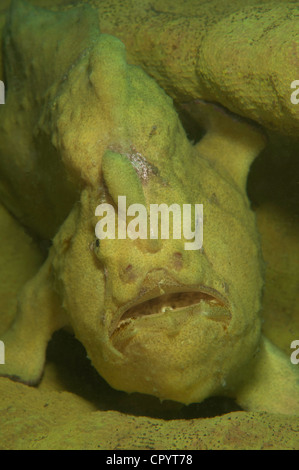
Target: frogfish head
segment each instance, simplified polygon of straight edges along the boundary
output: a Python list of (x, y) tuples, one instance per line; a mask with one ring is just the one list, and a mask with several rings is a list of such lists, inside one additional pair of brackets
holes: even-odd
[[(222, 171), (190, 145), (188, 158), (166, 164), (153, 158), (149, 160), (141, 153), (131, 148), (124, 151), (107, 150), (103, 158), (103, 179), (100, 199), (104, 206), (106, 217), (111, 208), (110, 218), (105, 219), (106, 229), (111, 229), (112, 237), (103, 235), (94, 245), (94, 255), (103, 273), (104, 288), (96, 336), (87, 345), (88, 354), (97, 370), (114, 388), (130, 392), (139, 392), (185, 403), (200, 401), (209, 396), (231, 393), (247, 363), (255, 353), (259, 341), (261, 321), (259, 316), (262, 281), (262, 265), (254, 217), (245, 193), (227, 171)], [(188, 232), (196, 233), (196, 207), (199, 203), (203, 206), (202, 219), (203, 239), (201, 245), (185, 237)], [(165, 212), (160, 214), (158, 235), (152, 237), (154, 208), (164, 203)], [(162, 229), (166, 225), (170, 231), (164, 235)], [(96, 198), (91, 198), (94, 206)], [(184, 216), (184, 211), (191, 217)]]

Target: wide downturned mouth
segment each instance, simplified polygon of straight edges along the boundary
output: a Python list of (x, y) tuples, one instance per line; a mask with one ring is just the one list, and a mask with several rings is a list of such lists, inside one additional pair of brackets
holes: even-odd
[(229, 309), (227, 301), (215, 289), (206, 288), (205, 291), (201, 290), (184, 290), (176, 288), (167, 290), (164, 294), (156, 295), (150, 293), (139, 299), (137, 303), (132, 304), (123, 310), (117, 324), (113, 330), (113, 333), (120, 329), (133, 320), (137, 320), (146, 317), (156, 317), (164, 315), (186, 311), (190, 314), (198, 314), (213, 321), (222, 322), (226, 328), (231, 320), (231, 313)]

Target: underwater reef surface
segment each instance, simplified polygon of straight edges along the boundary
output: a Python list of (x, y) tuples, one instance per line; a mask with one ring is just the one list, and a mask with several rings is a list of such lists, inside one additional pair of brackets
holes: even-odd
[[(297, 1), (267, 0), (232, 0), (226, 1), (212, 0), (208, 2), (195, 0), (180, 1), (164, 0), (162, 5), (158, 0), (141, 0), (134, 2), (130, 0), (90, 0), (86, 1), (74, 0), (30, 0), (30, 4), (56, 11), (66, 11), (77, 6), (91, 5), (97, 12), (101, 32), (114, 35), (123, 41), (127, 49), (129, 62), (141, 65), (161, 86), (169, 95), (180, 102), (200, 98), (220, 103), (235, 113), (252, 119), (270, 129), (295, 137), (298, 132), (299, 119), (297, 110), (290, 100), (290, 84), (296, 79), (299, 57), (298, 34), (298, 20), (299, 16)], [(10, 4), (10, 0), (3, 0), (0, 7), (0, 28), (4, 23), (5, 11)]]
[[(210, 2), (208, 7), (204, 2), (164, 2), (162, 10), (157, 2), (102, 2), (90, 1), (98, 10), (101, 31), (113, 34), (124, 42), (128, 51), (128, 61), (141, 65), (175, 101), (179, 109), (181, 103), (199, 98), (218, 102), (240, 115), (255, 120), (268, 132), (269, 144), (252, 165), (247, 187), (252, 206), (256, 213), (266, 267), (266, 278), (263, 302), (264, 333), (288, 355), (290, 352), (290, 342), (297, 338), (299, 330), (298, 297), (298, 259), (299, 255), (298, 218), (298, 176), (299, 172), (298, 149), (299, 111), (290, 104), (288, 84), (297, 78), (295, 72), (298, 62), (298, 8), (294, 2)], [(61, 364), (58, 353), (70, 357), (77, 346), (63, 336), (50, 343), (44, 379), (36, 389), (0, 378), (1, 396), (1, 448), (99, 448), (112, 449), (151, 448), (182, 449), (227, 448), (235, 449), (298, 448), (298, 418), (264, 413), (235, 411), (236, 404), (222, 402), (216, 404), (211, 418), (201, 417), (202, 410), (192, 406), (182, 409), (173, 404), (162, 407), (155, 401), (145, 398), (136, 403), (121, 392), (116, 392), (109, 401), (112, 390), (84, 372), (88, 367), (81, 351), (73, 355), (81, 359), (80, 367), (71, 367), (69, 362)], [(15, 306), (15, 292), (32, 274), (44, 259), (44, 247), (32, 240), (11, 219), (9, 223), (15, 226), (15, 237), (7, 236), (1, 230), (1, 257), (4, 267), (18, 262), (17, 252), (28, 259), (25, 272), (20, 270), (17, 280), (7, 276), (9, 269), (0, 271), (1, 297), (5, 303), (5, 314), (0, 327), (3, 332), (12, 319)], [(64, 2), (33, 1), (29, 3), (43, 7), (67, 9), (83, 2)], [(197, 139), (194, 122), (182, 112), (182, 120), (191, 139)], [(3, 3), (0, 10), (0, 25), (3, 24), (4, 12), (10, 2)], [(1, 207), (1, 221), (11, 218)], [(113, 436), (110, 431), (112, 426), (119, 429)], [(54, 343), (57, 350), (55, 354), (50, 352)], [(99, 386), (104, 390), (99, 400)], [(160, 25), (167, 25), (162, 33)], [(287, 36), (286, 48), (282, 47)], [(230, 65), (229, 70), (222, 63)]]
[(123, 449), (168, 450), (238, 450), (242, 449), (257, 450), (271, 450), (298, 449), (298, 417), (289, 417), (259, 412), (236, 412), (210, 418), (165, 420), (114, 411), (98, 411), (88, 403), (72, 393), (30, 389), (22, 384), (14, 384), (7, 379), (0, 379), (1, 406), (0, 404), (1, 419), (0, 436), (1, 440), (0, 449), (39, 450), (81, 449), (92, 450), (118, 450)]

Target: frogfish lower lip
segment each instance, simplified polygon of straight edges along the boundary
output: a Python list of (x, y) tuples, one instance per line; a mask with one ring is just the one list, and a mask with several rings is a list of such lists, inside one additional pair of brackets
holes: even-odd
[(118, 330), (122, 328), (127, 324), (145, 317), (159, 317), (166, 314), (184, 312), (184, 310), (189, 314), (197, 314), (214, 321), (221, 322), (227, 327), (231, 319), (231, 314), (226, 301), (221, 295), (213, 289), (209, 289), (213, 294), (207, 293), (200, 290), (182, 290), (177, 288), (156, 296), (152, 295), (138, 299), (138, 302), (130, 305), (124, 310), (119, 319), (117, 324), (113, 330), (112, 335)]

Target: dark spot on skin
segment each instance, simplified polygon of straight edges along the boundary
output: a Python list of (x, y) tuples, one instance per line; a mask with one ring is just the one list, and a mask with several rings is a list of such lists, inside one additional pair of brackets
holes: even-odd
[(62, 240), (62, 244), (63, 250), (64, 252), (68, 250), (70, 247), (72, 239), (72, 236), (68, 236), (70, 237), (67, 237)]
[(156, 134), (157, 130), (157, 126), (155, 125), (153, 126), (152, 127), (152, 128), (150, 132), (149, 137), (151, 137)]
[(211, 198), (210, 196), (210, 201), (212, 204), (219, 205), (219, 203), (217, 197), (215, 193), (212, 193)]
[(223, 285), (225, 293), (228, 294), (229, 292), (229, 285), (225, 282), (224, 281)]
[(98, 247), (100, 246), (100, 241), (98, 238), (95, 243), (97, 248)]
[(130, 264), (123, 269), (120, 275), (121, 279), (125, 282), (129, 282), (128, 283), (135, 281), (136, 277), (136, 273), (134, 272), (133, 268), (134, 267)]
[(175, 252), (173, 255), (173, 265), (176, 270), (181, 270), (183, 266), (183, 258), (181, 253), (179, 252)]

